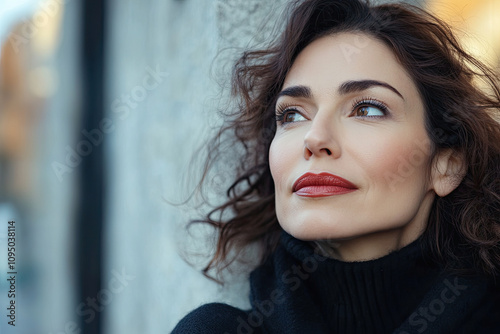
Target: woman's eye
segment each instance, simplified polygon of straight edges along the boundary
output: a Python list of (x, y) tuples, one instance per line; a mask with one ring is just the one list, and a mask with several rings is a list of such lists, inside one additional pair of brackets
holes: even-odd
[(276, 116), (276, 121), (281, 124), (283, 125), (283, 124), (299, 122), (307, 120), (300, 112), (292, 108), (291, 108), (283, 110), (279, 109), (278, 110)]
[(354, 116), (383, 116), (385, 115), (384, 111), (377, 107), (373, 106), (365, 105), (364, 105), (357, 107), (354, 111)]
[(283, 119), (283, 122), (288, 123), (307, 120), (301, 114), (295, 111), (288, 111), (290, 112), (285, 112)]

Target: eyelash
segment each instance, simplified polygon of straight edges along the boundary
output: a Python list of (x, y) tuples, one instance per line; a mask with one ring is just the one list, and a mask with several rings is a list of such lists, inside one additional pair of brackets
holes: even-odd
[[(369, 116), (353, 116), (362, 119), (373, 118), (371, 119), (382, 118), (387, 117), (388, 113), (389, 113), (388, 108), (384, 103), (376, 99), (368, 97), (364, 97), (356, 100), (353, 102), (350, 115), (354, 114), (357, 109), (362, 106), (369, 106), (377, 108), (385, 115)], [(293, 105), (285, 104), (279, 104), (276, 108), (276, 113), (275, 117), (277, 122), (282, 125), (286, 124), (284, 121), (286, 114), (290, 111), (300, 113), (298, 109), (291, 107)]]
[(364, 118), (382, 118), (387, 117), (388, 113), (389, 113), (387, 105), (380, 101), (376, 99), (368, 97), (365, 97), (354, 101), (352, 106), (351, 116), (359, 107), (364, 106), (368, 106), (375, 107), (381, 111), (384, 115), (372, 116), (355, 116), (353, 117)]
[(284, 119), (288, 111), (291, 111), (301, 113), (295, 108), (291, 108), (290, 109), (291, 105), (285, 104), (279, 104), (278, 106), (277, 104), (275, 119), (276, 117), (276, 122), (277, 122), (282, 125), (285, 124)]

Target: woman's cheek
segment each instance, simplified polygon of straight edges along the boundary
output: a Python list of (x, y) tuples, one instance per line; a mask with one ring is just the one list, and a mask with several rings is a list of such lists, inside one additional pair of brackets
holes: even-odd
[[(423, 137), (422, 141), (405, 142), (393, 140), (385, 145), (381, 145), (379, 150), (372, 149), (364, 161), (371, 161), (366, 164), (365, 170), (372, 176), (371, 179), (376, 180), (380, 187), (387, 188), (393, 192), (398, 191), (402, 187), (409, 184), (426, 182), (423, 178), (429, 157), (430, 151)], [(422, 143), (419, 146), (418, 142)]]
[(289, 174), (293, 165), (293, 157), (294, 153), (290, 146), (292, 146), (289, 141), (285, 140), (282, 135), (274, 139), (271, 144), (269, 154), (269, 161), (271, 173), (275, 184), (276, 190), (286, 190), (282, 188), (285, 187), (288, 174)]

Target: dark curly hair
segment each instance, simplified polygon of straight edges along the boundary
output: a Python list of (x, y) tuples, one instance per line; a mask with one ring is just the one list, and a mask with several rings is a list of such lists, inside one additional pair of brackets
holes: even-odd
[(340, 32), (360, 32), (380, 40), (391, 49), (414, 81), (424, 102), (426, 118), (426, 129), (433, 146), (433, 157), (443, 149), (452, 149), (463, 157), (465, 164), (465, 175), (459, 186), (447, 196), (435, 198), (423, 238), (435, 256), (435, 260), (455, 269), (469, 268), (473, 271), (496, 276), (500, 267), (500, 126), (500, 91), (497, 77), (493, 71), (466, 52), (456, 39), (448, 25), (423, 9), (406, 4), (392, 4), (372, 5), (367, 1), (355, 0), (303, 0), (292, 2), (285, 13), (286, 25), (281, 35), (265, 49), (244, 52), (234, 66), (232, 81), (232, 94), (237, 102), (236, 111), (225, 115), (226, 122), (214, 139), (201, 183), (207, 181), (207, 176), (222, 148), (221, 139), (236, 141), (244, 150), (236, 150), (239, 157), (235, 180), (227, 190), (225, 202), (208, 213), (205, 218), (195, 220), (190, 223), (205, 223), (217, 228), (218, 238), (216, 251), (203, 272), (208, 276), (212, 269), (221, 270), (229, 265), (247, 245), (257, 244), (262, 262), (276, 247), (281, 229), (276, 218), (274, 188), (268, 161), (269, 148), (275, 132), (275, 103), (288, 71), (298, 54), (311, 42), (323, 36)]

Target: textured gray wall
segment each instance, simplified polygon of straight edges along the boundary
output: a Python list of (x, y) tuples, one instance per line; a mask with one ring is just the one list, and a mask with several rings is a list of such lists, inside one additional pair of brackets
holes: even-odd
[[(221, 88), (219, 84), (231, 66), (226, 66), (238, 51), (236, 47), (244, 47), (264, 39), (281, 2), (232, 0), (220, 1), (192, 0), (115, 0), (111, 2), (111, 29), (109, 63), (109, 117), (113, 120), (114, 128), (109, 134), (108, 146), (110, 187), (108, 226), (106, 233), (107, 251), (104, 288), (113, 281), (113, 273), (124, 271), (130, 279), (112, 296), (112, 300), (105, 309), (107, 333), (152, 333), (169, 332), (187, 312), (206, 302), (223, 301), (242, 307), (247, 305), (247, 285), (234, 285), (223, 289), (205, 278), (181, 259), (179, 251), (191, 245), (183, 232), (186, 223), (194, 214), (183, 207), (170, 206), (165, 200), (180, 202), (189, 195), (188, 185), (194, 185), (186, 170), (194, 151), (210, 133), (210, 129), (218, 122), (216, 115)], [(163, 72), (155, 80), (150, 71)]]
[[(188, 196), (190, 180), (188, 164), (194, 151), (210, 133), (210, 128), (217, 124), (216, 110), (221, 107), (221, 80), (228, 77), (231, 60), (243, 48), (263, 42), (267, 39), (286, 1), (248, 0), (111, 0), (111, 26), (109, 64), (109, 117), (113, 120), (114, 128), (109, 134), (108, 151), (110, 186), (108, 221), (106, 233), (106, 260), (104, 288), (111, 284), (118, 271), (129, 275), (122, 285), (113, 292), (112, 299), (105, 309), (107, 333), (168, 333), (187, 312), (206, 302), (223, 301), (241, 307), (248, 306), (246, 282), (222, 289), (185, 263), (179, 256), (179, 249), (196, 245), (183, 232), (185, 224), (196, 212), (169, 205), (164, 201), (180, 201)], [(151, 71), (162, 72), (151, 76)]]

